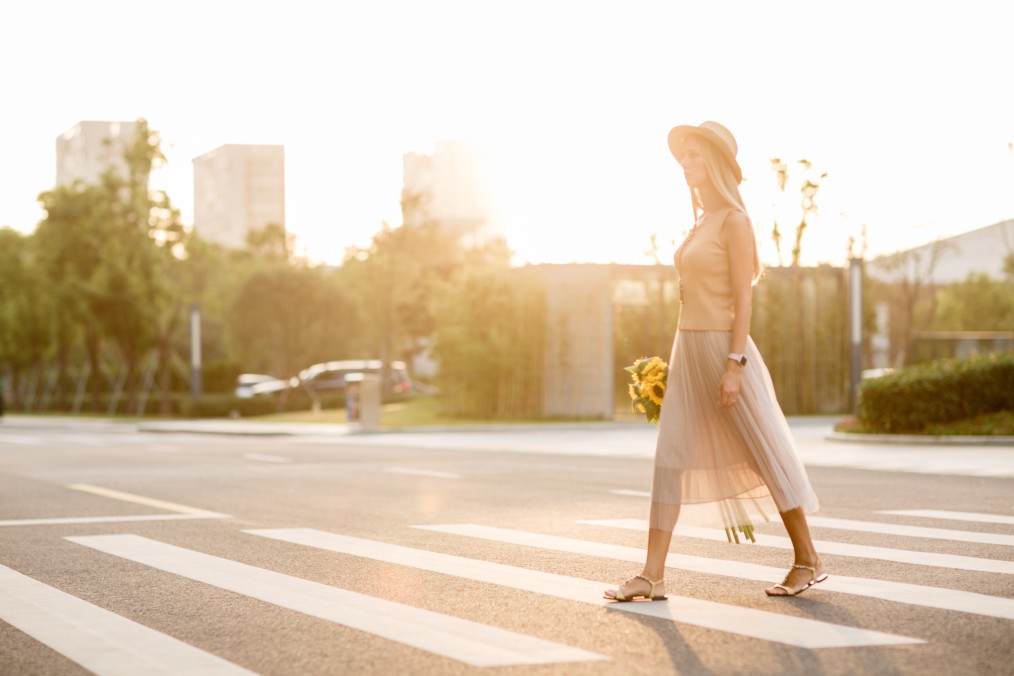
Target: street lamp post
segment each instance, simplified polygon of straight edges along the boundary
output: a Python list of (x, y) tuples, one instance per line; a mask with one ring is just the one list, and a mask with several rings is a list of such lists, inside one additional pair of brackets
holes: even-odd
[(863, 259), (854, 257), (849, 259), (849, 331), (850, 353), (850, 377), (849, 410), (855, 412), (856, 408), (862, 368), (862, 305)]
[(199, 303), (191, 305), (190, 320), (191, 356), (191, 389), (192, 399), (195, 401), (199, 399), (202, 393), (201, 348), (201, 316)]

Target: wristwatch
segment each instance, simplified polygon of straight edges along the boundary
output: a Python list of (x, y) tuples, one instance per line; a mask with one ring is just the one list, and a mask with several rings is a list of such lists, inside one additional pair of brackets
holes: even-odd
[(747, 359), (745, 355), (741, 354), (733, 353), (728, 353), (728, 359), (732, 360), (738, 363), (741, 367), (745, 367), (747, 363)]

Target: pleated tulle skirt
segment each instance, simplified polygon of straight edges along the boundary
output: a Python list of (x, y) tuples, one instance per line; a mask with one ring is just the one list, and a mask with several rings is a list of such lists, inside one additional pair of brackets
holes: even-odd
[(786, 420), (778, 403), (767, 367), (752, 339), (748, 339), (746, 349), (747, 365), (742, 372), (738, 402), (728, 409), (718, 407), (720, 377), (725, 370), (731, 335), (728, 331), (678, 331), (674, 342), (667, 386), (660, 417), (651, 496), (650, 527), (672, 531), (678, 518), (681, 523), (722, 527), (738, 541), (740, 532), (748, 533), (754, 524), (778, 519), (778, 513), (801, 507), (806, 514), (818, 510), (819, 504), (798, 454)]

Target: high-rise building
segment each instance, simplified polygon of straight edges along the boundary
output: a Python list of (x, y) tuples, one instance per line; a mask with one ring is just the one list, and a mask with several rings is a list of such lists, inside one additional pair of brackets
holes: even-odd
[(235, 249), (244, 248), (250, 232), (262, 229), (272, 223), (285, 226), (284, 147), (280, 145), (249, 145), (227, 144), (194, 159), (194, 231), (202, 239)]
[(460, 231), (470, 244), (480, 245), (491, 236), (498, 234), (499, 226), (491, 194), (489, 174), (475, 149), (465, 141), (449, 140), (437, 143), (433, 153), (406, 153), (403, 157), (403, 187), (402, 191), (403, 221), (407, 226), (431, 219)]
[(56, 186), (69, 185), (78, 180), (88, 184), (97, 184), (108, 169), (113, 168), (125, 177), (127, 171), (123, 153), (136, 141), (137, 122), (97, 121), (81, 121), (56, 138)]

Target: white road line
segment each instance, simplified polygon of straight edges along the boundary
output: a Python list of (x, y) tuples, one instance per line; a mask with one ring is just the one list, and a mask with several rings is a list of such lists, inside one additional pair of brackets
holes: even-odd
[[(836, 575), (832, 569), (830, 578), (816, 589), (851, 594), (917, 606), (935, 608), (1014, 620), (1014, 600), (970, 592), (912, 584)], [(417, 525), (420, 529), (550, 550), (633, 562), (642, 565), (644, 560), (644, 549), (471, 524)], [(726, 576), (768, 582), (779, 580), (784, 577), (785, 569), (755, 564), (692, 556), (669, 552), (666, 567), (699, 573)]]
[(934, 510), (926, 509), (922, 510), (885, 510), (878, 513), (936, 519), (1014, 525), (1014, 516), (980, 513), (975, 513), (956, 511)]
[(0, 445), (5, 444), (32, 445), (37, 445), (42, 443), (43, 441), (42, 437), (22, 435), (5, 435), (0, 436)]
[(288, 457), (268, 454), (249, 453), (242, 456), (246, 459), (256, 461), (276, 463), (287, 463), (292, 462), (292, 459)]
[(44, 518), (30, 519), (0, 520), (0, 527), (50, 525), (140, 522), (206, 519), (233, 518), (228, 515), (209, 513), (200, 514), (167, 514), (77, 517)]
[(922, 640), (753, 609), (670, 595), (668, 603), (613, 603), (602, 598), (602, 592), (613, 585), (496, 563), (416, 549), (305, 528), (251, 530), (243, 531), (251, 534), (339, 553), (362, 557), (578, 602), (607, 606), (615, 610), (670, 619), (674, 622), (703, 627), (804, 648), (850, 647), (923, 643)]
[(430, 470), (398, 467), (391, 467), (386, 469), (386, 472), (397, 474), (422, 476), (449, 479), (456, 479), (461, 478), (461, 475), (453, 473)]
[[(824, 528), (839, 529), (966, 542), (1014, 546), (1014, 536), (1002, 534), (931, 528), (905, 525), (810, 516), (806, 518), (810, 525)], [(877, 513), (989, 523), (1014, 524), (1014, 516), (1008, 516), (932, 510), (888, 510)], [(650, 491), (618, 489), (609, 491), (611, 494), (634, 497), (650, 497)]]
[(232, 518), (227, 515), (166, 501), (146, 497), (106, 488), (84, 484), (73, 484), (67, 486), (68, 488), (101, 496), (174, 512), (182, 514), (200, 515), (212, 518)]
[(454, 617), (348, 591), (190, 550), (134, 535), (120, 535), (66, 537), (67, 540), (110, 554), (311, 616), (344, 625), (477, 667), (543, 664), (605, 660), (610, 658), (595, 653)]
[(86, 669), (102, 676), (133, 676), (137, 674), (202, 674), (223, 676), (253, 673), (230, 662), (30, 578), (0, 564), (0, 619)]
[[(815, 548), (822, 554), (834, 554), (911, 564), (999, 574), (1014, 574), (1014, 561), (982, 558), (853, 544), (814, 540)], [(682, 525), (677, 525), (674, 535), (716, 541), (727, 541), (727, 536), (723, 530)], [(647, 532), (647, 521), (635, 519), (613, 519), (609, 520), (583, 520), (579, 523)], [(792, 550), (792, 544), (788, 537), (760, 534), (755, 534), (756, 545)]]
[(811, 516), (806, 518), (811, 526), (834, 529), (886, 534), (953, 541), (1008, 546), (1014, 546), (1014, 536), (1005, 534), (922, 527), (908, 525)]

